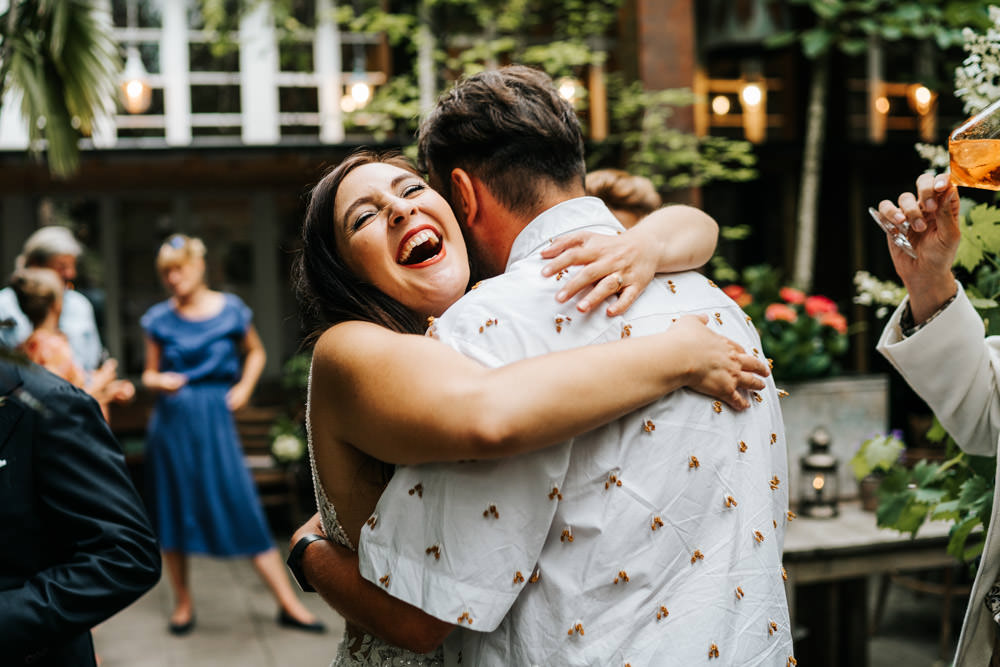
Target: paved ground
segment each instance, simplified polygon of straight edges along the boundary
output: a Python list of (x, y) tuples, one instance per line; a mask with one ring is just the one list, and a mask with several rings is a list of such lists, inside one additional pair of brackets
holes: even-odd
[[(170, 592), (165, 577), (147, 596), (94, 630), (95, 643), (104, 667), (275, 667), (287, 665), (326, 667), (335, 652), (343, 626), (343, 621), (314, 594), (303, 595), (306, 604), (328, 624), (329, 633), (319, 636), (282, 628), (275, 623), (276, 605), (247, 560), (220, 560), (195, 557), (192, 561), (192, 586), (196, 596), (197, 625), (193, 633), (183, 638), (173, 637), (166, 632), (166, 620), (171, 608)], [(899, 587), (891, 587), (881, 629), (869, 644), (870, 667), (941, 667), (947, 663), (937, 658), (937, 644), (940, 616), (940, 598), (919, 595)], [(961, 620), (962, 601), (953, 615), (956, 631)], [(878, 589), (872, 581), (871, 591)]]

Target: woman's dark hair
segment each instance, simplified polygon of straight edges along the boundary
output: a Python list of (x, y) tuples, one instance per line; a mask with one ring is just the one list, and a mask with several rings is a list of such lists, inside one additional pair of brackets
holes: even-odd
[(337, 246), (335, 230), (334, 205), (339, 188), (346, 176), (360, 166), (375, 163), (386, 163), (420, 175), (412, 163), (397, 152), (378, 152), (359, 150), (327, 172), (311, 192), (301, 234), (302, 243), (292, 266), (292, 280), (308, 345), (312, 345), (326, 329), (340, 322), (354, 320), (371, 322), (401, 333), (423, 333), (426, 325), (418, 315), (371, 284), (365, 282), (348, 267)]

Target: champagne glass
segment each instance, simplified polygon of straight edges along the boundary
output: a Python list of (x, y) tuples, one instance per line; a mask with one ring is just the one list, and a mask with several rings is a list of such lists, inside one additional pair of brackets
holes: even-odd
[[(997, 100), (956, 128), (949, 137), (950, 179), (955, 185), (992, 190), (1000, 190), (1000, 100)], [(886, 220), (876, 209), (869, 207), (868, 211), (875, 221), (892, 239), (893, 243), (911, 257), (916, 258), (916, 254), (907, 236), (909, 229), (909, 221), (895, 225)]]

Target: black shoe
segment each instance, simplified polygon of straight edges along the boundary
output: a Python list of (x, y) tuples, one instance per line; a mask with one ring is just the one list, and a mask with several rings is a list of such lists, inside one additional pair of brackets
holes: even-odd
[(175, 636), (184, 636), (190, 633), (194, 629), (195, 623), (195, 617), (193, 613), (187, 622), (181, 623), (168, 622), (168, 631)]
[(326, 632), (326, 626), (318, 620), (311, 623), (306, 623), (296, 619), (285, 611), (281, 610), (278, 616), (277, 621), (280, 626), (288, 628), (295, 629), (318, 634)]

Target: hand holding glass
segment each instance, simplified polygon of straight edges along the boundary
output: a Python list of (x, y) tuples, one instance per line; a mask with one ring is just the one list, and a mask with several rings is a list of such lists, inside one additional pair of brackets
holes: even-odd
[[(951, 133), (949, 139), (950, 179), (955, 185), (1000, 191), (1000, 99), (966, 121)], [(894, 244), (915, 259), (916, 254), (908, 238), (909, 222), (905, 221), (897, 225), (890, 223), (875, 208), (869, 207), (868, 211), (875, 221), (892, 239)]]

